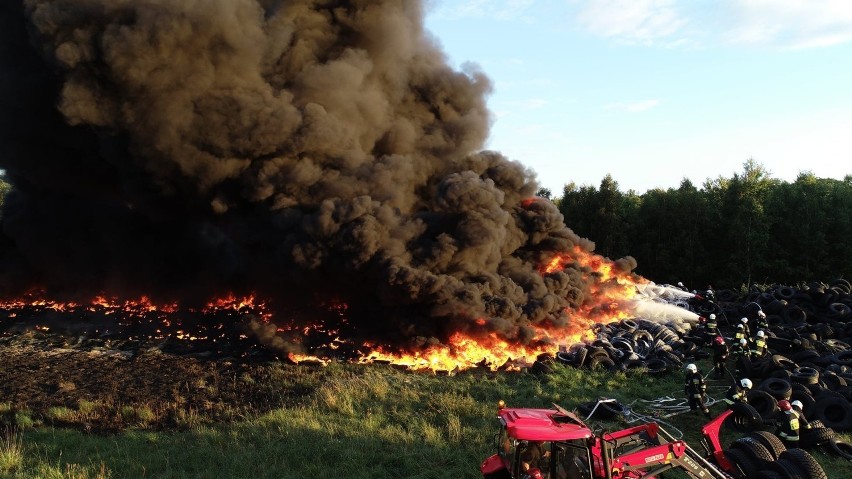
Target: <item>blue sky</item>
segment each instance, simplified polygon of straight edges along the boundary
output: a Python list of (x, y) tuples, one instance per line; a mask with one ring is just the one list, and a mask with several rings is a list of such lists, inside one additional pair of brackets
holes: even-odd
[(623, 191), (676, 187), (687, 177), (700, 187), (705, 180), (733, 176), (750, 157), (767, 168), (775, 178), (793, 182), (801, 171), (812, 171), (817, 177), (841, 179), (852, 172), (852, 0), (427, 0), (426, 26), (457, 69), (470, 62), (487, 74), (495, 86), (487, 101), (495, 119), (487, 146), (534, 169), (541, 185), (560, 195), (565, 182), (598, 186), (605, 175), (610, 173)]

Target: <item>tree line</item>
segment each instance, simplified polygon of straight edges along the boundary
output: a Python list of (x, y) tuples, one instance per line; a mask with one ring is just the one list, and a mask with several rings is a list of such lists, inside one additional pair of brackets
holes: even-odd
[[(554, 198), (550, 191), (543, 189), (538, 194), (553, 201), (564, 217), (566, 224), (578, 234), (595, 241), (597, 253), (613, 259), (629, 255), (637, 259), (638, 266), (635, 272), (657, 283), (683, 283), (691, 289), (704, 289), (709, 285), (718, 288), (735, 288), (745, 283), (770, 283), (793, 284), (804, 281), (827, 281), (839, 278), (852, 279), (852, 174), (841, 180), (818, 178), (809, 172), (802, 172), (793, 183), (773, 179), (765, 167), (749, 159), (733, 177), (708, 180), (699, 189), (685, 178), (677, 189), (652, 189), (640, 195), (633, 191), (622, 192), (611, 175), (607, 175), (598, 187), (567, 183), (560, 197)], [(5, 194), (12, 188), (0, 170), (0, 218)]]
[(539, 194), (552, 200), (563, 214), (566, 224), (578, 234), (596, 242), (596, 252), (613, 259), (631, 255), (639, 262), (635, 272), (657, 283), (675, 283), (681, 281), (690, 289), (721, 288), (737, 288), (746, 283), (775, 283), (792, 285), (805, 281), (825, 281), (852, 277), (852, 174), (841, 180), (818, 178), (809, 172), (803, 172), (791, 183), (772, 178), (765, 167), (749, 159), (733, 177), (708, 180), (699, 189), (685, 178), (678, 188), (653, 189), (641, 194), (620, 191), (618, 183), (608, 174), (598, 187), (566, 183), (561, 197), (554, 199), (548, 190), (542, 189)]

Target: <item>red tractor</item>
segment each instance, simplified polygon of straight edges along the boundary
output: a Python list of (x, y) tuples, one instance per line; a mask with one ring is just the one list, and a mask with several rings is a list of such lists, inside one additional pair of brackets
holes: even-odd
[[(753, 444), (756, 440), (733, 444), (732, 448), (742, 445), (745, 450), (724, 451), (719, 435), (723, 423), (734, 411), (727, 410), (702, 428), (705, 454), (698, 453), (683, 441), (674, 439), (653, 422), (614, 432), (596, 434), (575, 414), (556, 405), (551, 409), (513, 408), (501, 407), (497, 416), (502, 426), (496, 437), (497, 453), (486, 459), (480, 467), (484, 479), (652, 479), (667, 471), (679, 468), (692, 478), (726, 479), (747, 477), (747, 468), (764, 468), (749, 456), (751, 447), (762, 448), (756, 456), (771, 459), (763, 452), (771, 447)], [(771, 467), (779, 467), (788, 462), (787, 468), (795, 469), (796, 465), (789, 461), (775, 461), (782, 450), (772, 447), (771, 460), (780, 464)], [(792, 472), (789, 476), (782, 470), (778, 477), (798, 477)], [(744, 463), (735, 462), (730, 458), (739, 458)]]

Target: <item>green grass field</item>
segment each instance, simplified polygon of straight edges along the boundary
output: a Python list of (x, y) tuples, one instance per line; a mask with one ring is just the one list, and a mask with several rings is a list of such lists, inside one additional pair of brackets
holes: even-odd
[[(518, 407), (549, 407), (553, 402), (569, 409), (601, 397), (615, 398), (643, 413), (642, 401), (667, 396), (680, 399), (682, 375), (676, 372), (658, 379), (637, 372), (629, 374), (582, 370), (558, 366), (547, 375), (474, 371), (446, 376), (401, 371), (389, 366), (332, 364), (324, 368), (272, 365), (279, 370), (269, 387), (291, 388), (294, 381), (300, 382), (308, 392), (287, 406), (257, 417), (250, 417), (228, 424), (209, 424), (202, 416), (187, 422), (183, 431), (148, 430), (143, 420), (138, 426), (114, 435), (100, 435), (41, 425), (32, 420), (33, 425), (2, 436), (0, 443), (0, 478), (64, 478), (309, 478), (384, 479), (477, 478), (479, 463), (493, 452), (493, 436), (497, 432), (496, 405), (499, 399)], [(682, 431), (688, 442), (697, 448), (703, 417), (687, 412), (667, 419), (670, 432)], [(849, 463), (820, 452), (812, 452), (832, 478), (848, 477)], [(628, 424), (589, 422), (614, 431)], [(721, 397), (722, 385), (710, 388), (710, 396)], [(22, 423), (27, 423), (27, 411), (18, 411)], [(724, 406), (715, 405), (712, 412), (720, 412)], [(60, 413), (73, 416), (74, 409)]]

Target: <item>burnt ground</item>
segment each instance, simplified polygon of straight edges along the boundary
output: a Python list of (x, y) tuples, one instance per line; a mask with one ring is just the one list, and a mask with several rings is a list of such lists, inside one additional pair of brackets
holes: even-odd
[(293, 367), (256, 345), (242, 351), (237, 357), (224, 355), (209, 344), (200, 344), (189, 347), (164, 341), (143, 341), (88, 339), (32, 329), (12, 332), (0, 330), (0, 423), (51, 424), (95, 432), (109, 433), (136, 426), (157, 429), (183, 429), (202, 423), (229, 421), (259, 414), (281, 406), (303, 401), (323, 372), (307, 364)]

